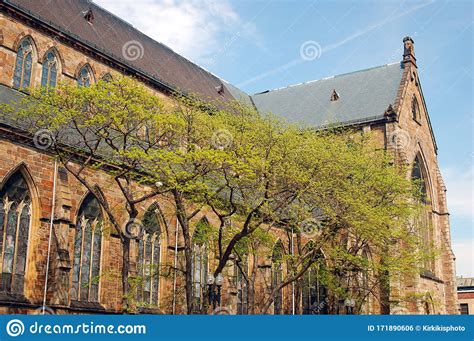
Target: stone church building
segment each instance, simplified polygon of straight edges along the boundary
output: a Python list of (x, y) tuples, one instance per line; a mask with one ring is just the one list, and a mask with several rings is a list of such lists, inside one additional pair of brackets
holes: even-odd
[[(446, 202), (446, 190), (437, 161), (437, 146), (420, 83), (413, 39), (403, 38), (404, 51), (399, 62), (251, 95), (247, 94), (138, 31), (126, 22), (87, 0), (0, 0), (0, 102), (9, 103), (23, 96), (20, 89), (32, 86), (53, 86), (60, 81), (70, 81), (86, 86), (115, 74), (123, 74), (135, 77), (164, 99), (178, 89), (184, 93), (195, 93), (205, 100), (239, 100), (253, 106), (260, 112), (270, 112), (310, 127), (331, 125), (348, 126), (375, 133), (387, 150), (393, 151), (397, 162), (413, 166), (411, 176), (423, 180), (430, 207), (426, 214), (433, 227), (423, 238), (437, 246), (441, 252), (413, 282), (391, 282), (391, 300), (405, 291), (423, 296), (423, 301), (403, 305), (390, 313), (437, 314), (457, 314), (454, 254), (451, 248), (449, 214)], [(8, 119), (1, 119), (0, 124), (0, 313), (33, 313), (45, 303), (51, 313), (121, 313), (121, 281), (116, 275), (121, 269), (120, 242), (118, 237), (93, 228), (104, 217), (96, 199), (61, 167), (57, 168), (51, 155), (34, 145), (28, 135)], [(163, 199), (170, 230), (162, 231), (153, 212), (153, 202), (141, 213), (145, 220), (157, 224), (148, 231), (148, 239), (138, 241), (132, 254), (134, 271), (140, 271), (140, 264), (156, 264), (182, 258), (182, 240), (173, 212), (172, 203)], [(183, 295), (182, 280), (167, 276), (152, 276), (146, 279), (139, 291), (140, 299), (147, 303), (141, 312), (183, 313)], [(223, 290), (223, 302), (231, 313), (246, 314), (245, 285), (236, 266), (227, 269)], [(202, 299), (206, 289), (206, 257), (197, 245), (193, 294)], [(291, 313), (290, 289), (285, 288), (271, 310), (274, 314)], [(301, 291), (299, 313), (312, 313), (304, 303), (307, 298), (313, 304), (320, 300), (309, 289)], [(96, 177), (98, 183), (106, 182), (108, 174), (91, 169), (90, 175)], [(363, 312), (376, 314), (382, 312), (376, 299)], [(196, 217), (196, 226), (205, 220), (212, 224), (214, 218), (203, 215)], [(118, 195), (112, 187), (103, 193), (112, 200)], [(317, 284), (311, 283), (311, 289), (321, 289)]]

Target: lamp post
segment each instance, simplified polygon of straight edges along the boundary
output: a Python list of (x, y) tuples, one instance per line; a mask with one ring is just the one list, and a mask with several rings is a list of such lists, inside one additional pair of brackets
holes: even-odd
[(344, 302), (344, 304), (346, 307), (346, 314), (351, 315), (353, 314), (353, 309), (355, 306), (355, 301), (356, 300), (347, 298)]
[[(213, 274), (209, 274), (207, 278), (209, 304), (212, 305), (213, 309), (215, 309), (218, 303), (220, 306), (221, 298), (221, 289), (223, 282), (224, 278), (223, 277), (220, 273), (214, 278)], [(215, 287), (217, 287), (217, 291), (216, 292)]]

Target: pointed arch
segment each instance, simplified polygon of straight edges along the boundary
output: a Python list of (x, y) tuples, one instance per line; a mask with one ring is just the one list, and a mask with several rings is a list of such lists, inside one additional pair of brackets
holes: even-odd
[(95, 78), (93, 70), (90, 64), (86, 63), (81, 66), (78, 69), (76, 73), (77, 85), (82, 86), (88, 87), (95, 82)]
[(431, 203), (434, 196), (433, 189), (431, 181), (431, 178), (425, 157), (424, 156), (421, 146), (419, 146), (419, 150), (415, 153), (412, 164), (411, 173), (411, 180), (418, 180), (422, 181), (426, 195), (425, 199), (425, 203)]
[(30, 192), (32, 196), (32, 202), (35, 210), (39, 208), (37, 200), (38, 196), (38, 190), (30, 171), (26, 163), (21, 161), (6, 174), (3, 179), (0, 183), (0, 190), (5, 185), (6, 181), (10, 178), (13, 173), (20, 172), (27, 183)]
[(51, 47), (44, 55), (42, 61), (41, 86), (44, 87), (53, 87), (57, 85), (58, 79), (62, 72), (61, 59), (59, 53), (55, 47)]
[(271, 258), (272, 260), (271, 288), (272, 288), (271, 292), (274, 292), (273, 296), (273, 312), (276, 316), (283, 313), (283, 291), (284, 290), (280, 289), (275, 292), (273, 291), (283, 282), (283, 259), (285, 249), (281, 240), (279, 239), (274, 245)]
[(417, 98), (415, 94), (412, 97), (411, 107), (412, 117), (416, 122), (421, 123), (421, 113), (419, 103)]
[(137, 291), (137, 300), (142, 303), (157, 306), (159, 301), (159, 270), (162, 246), (161, 244), (162, 230), (159, 217), (157, 213), (157, 203), (153, 203), (145, 212), (142, 221), (143, 230), (138, 239), (138, 274), (142, 279), (141, 284)]
[(0, 189), (0, 292), (22, 296), (24, 293), (28, 254), (29, 239), (32, 220), (32, 203), (33, 199), (32, 192), (24, 175), (23, 165), (20, 165), (5, 178)]
[(110, 74), (112, 73), (107, 72), (101, 76), (100, 79), (105, 82), (111, 82), (113, 79), (112, 75)]
[(99, 283), (100, 283), (102, 244), (103, 215), (101, 207), (98, 200), (92, 193), (88, 193), (84, 198), (78, 211), (76, 222), (76, 228), (74, 242), (74, 255), (72, 277), (71, 296), (71, 300), (80, 301), (95, 302), (99, 302)]
[(31, 80), (33, 73), (34, 64), (37, 60), (36, 55), (36, 50), (32, 36), (27, 35), (21, 39), (18, 43), (16, 50), (17, 51), (14, 70), (13, 75), (13, 87), (17, 89), (25, 89), (30, 86)]
[[(420, 213), (415, 223), (417, 229), (422, 242), (422, 247), (426, 248), (426, 251), (430, 252), (433, 242), (432, 219), (432, 200), (433, 196), (431, 184), (426, 164), (421, 153), (420, 152), (415, 155), (412, 167), (411, 174), (411, 178), (417, 188), (417, 196), (415, 199), (419, 201), (424, 207)], [(434, 260), (428, 255), (423, 255), (423, 262), (422, 266), (423, 270), (433, 273), (435, 265)]]

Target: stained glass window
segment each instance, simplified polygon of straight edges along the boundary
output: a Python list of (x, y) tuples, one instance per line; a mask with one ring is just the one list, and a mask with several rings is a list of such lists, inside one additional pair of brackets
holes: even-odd
[(303, 277), (302, 298), (303, 314), (310, 315), (328, 314), (327, 290), (325, 286), (323, 285), (321, 280), (323, 276), (324, 259), (322, 254), (318, 251), (314, 264), (308, 269)]
[(42, 67), (42, 71), (41, 86), (46, 87), (50, 86), (52, 87), (56, 86), (57, 80), (58, 63), (56, 56), (53, 51), (49, 50), (46, 54), (43, 61)]
[(80, 70), (78, 74), (77, 81), (79, 86), (83, 86), (88, 87), (91, 85), (92, 81), (92, 71), (89, 65), (84, 65)]
[[(430, 248), (432, 243), (431, 232), (431, 208), (428, 207), (430, 203), (428, 195), (426, 178), (421, 157), (418, 155), (415, 159), (413, 166), (411, 177), (418, 190), (417, 193), (417, 200), (426, 207), (420, 214), (416, 222), (419, 233), (425, 247)], [(423, 265), (424, 270), (434, 271), (434, 261), (428, 257), (424, 257)]]
[(208, 251), (205, 237), (209, 226), (207, 219), (203, 218), (197, 224), (193, 237), (193, 265), (192, 263), (193, 293), (194, 305), (197, 310), (202, 309), (208, 269)]
[(71, 300), (99, 302), (99, 288), (100, 266), (102, 238), (102, 230), (103, 220), (100, 205), (96, 198), (92, 194), (88, 194), (84, 200), (79, 210), (77, 221), (74, 248), (74, 256), (71, 295)]
[(159, 297), (159, 275), (160, 253), (161, 249), (160, 242), (161, 229), (157, 212), (157, 205), (155, 204), (150, 206), (144, 215), (143, 222), (144, 231), (139, 238), (138, 245), (138, 274), (142, 280), (142, 285), (138, 288), (137, 297), (138, 301), (146, 304), (157, 305)]
[(0, 191), (0, 277), (0, 291), (19, 295), (23, 295), (26, 264), (26, 257), (27, 253), (31, 211), (31, 198), (29, 190), (25, 180), (21, 173), (17, 170), (8, 180)]
[(29, 87), (31, 79), (32, 72), (33, 56), (33, 49), (31, 39), (28, 37), (23, 39), (20, 43), (16, 58), (15, 67), (13, 77), (13, 87), (17, 89), (21, 89)]
[[(274, 245), (272, 256), (272, 292), (280, 285), (283, 279), (282, 263), (283, 257), (283, 253), (284, 251), (283, 246), (280, 242)], [(274, 314), (283, 314), (282, 308), (283, 300), (283, 296), (282, 289), (279, 289), (274, 295), (273, 300)]]
[(412, 180), (414, 180), (416, 185), (419, 189), (420, 200), (424, 203), (426, 204), (427, 202), (427, 192), (426, 188), (427, 188), (423, 173), (421, 159), (420, 161), (420, 157), (416, 157), (416, 158), (413, 165), (412, 174)]

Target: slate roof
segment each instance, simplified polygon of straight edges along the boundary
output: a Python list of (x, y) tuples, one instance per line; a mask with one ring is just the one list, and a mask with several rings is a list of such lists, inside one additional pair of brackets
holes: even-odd
[[(12, 104), (20, 102), (22, 97), (24, 94), (16, 90), (2, 84), (0, 84), (0, 104)], [(0, 111), (0, 123), (8, 126), (16, 128), (21, 129), (21, 123), (16, 121), (15, 116), (5, 115)]]
[[(77, 38), (91, 47), (103, 51), (115, 59), (130, 65), (172, 87), (190, 93), (200, 94), (203, 99), (233, 99), (232, 95), (226, 91), (222, 96), (215, 89), (223, 83), (219, 78), (183, 57), (164, 45), (145, 35), (123, 20), (97, 5), (87, 0), (0, 0), (11, 5), (64, 32), (73, 38)], [(122, 52), (123, 45), (133, 41), (139, 42), (143, 47), (143, 57), (135, 60), (127, 60)], [(91, 8), (94, 18), (91, 25), (84, 17), (85, 13)]]
[[(283, 117), (291, 122), (300, 123), (306, 126), (324, 126), (337, 123), (342, 124), (360, 123), (379, 119), (384, 117), (384, 113), (390, 104), (394, 104), (400, 84), (403, 72), (403, 64), (395, 63), (382, 66), (340, 75), (256, 94), (251, 97), (257, 109), (261, 112), (270, 112)], [(339, 98), (335, 101), (331, 101), (332, 94), (335, 90)]]
[[(97, 5), (87, 0), (0, 0), (0, 3), (8, 4), (70, 36), (120, 62), (142, 71), (150, 77), (175, 89), (179, 89), (185, 92), (198, 94), (204, 99), (232, 100), (236, 99), (254, 107), (262, 113), (271, 112), (293, 122), (307, 126), (344, 125), (374, 121), (382, 118), (386, 109), (395, 102), (403, 71), (403, 64), (396, 63), (313, 81), (256, 94), (250, 96), (238, 88), (207, 71), (142, 33), (126, 22)], [(143, 57), (133, 61), (123, 59), (122, 48), (128, 41), (138, 41), (143, 47)], [(91, 8), (94, 17), (92, 25), (88, 23), (83, 15)], [(330, 100), (334, 90), (340, 98), (336, 101)], [(217, 92), (221, 86), (225, 87), (221, 95)]]

